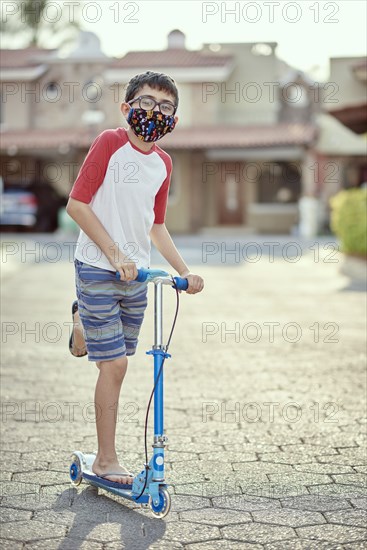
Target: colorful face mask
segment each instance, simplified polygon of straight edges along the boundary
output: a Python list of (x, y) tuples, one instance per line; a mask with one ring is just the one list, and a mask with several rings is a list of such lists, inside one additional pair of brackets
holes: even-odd
[(128, 116), (127, 121), (138, 138), (145, 142), (150, 142), (159, 140), (165, 135), (173, 130), (175, 126), (174, 116), (170, 115), (164, 115), (158, 111), (147, 111), (143, 109), (137, 109), (131, 108)]

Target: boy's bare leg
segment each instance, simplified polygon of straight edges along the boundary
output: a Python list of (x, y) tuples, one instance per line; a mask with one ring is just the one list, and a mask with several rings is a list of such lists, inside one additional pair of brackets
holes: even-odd
[(76, 356), (84, 355), (86, 351), (86, 346), (83, 331), (83, 326), (79, 314), (78, 309), (73, 315), (73, 343), (72, 354)]
[(109, 480), (121, 483), (132, 483), (132, 476), (126, 476), (127, 469), (119, 464), (115, 447), (115, 441), (116, 425), (118, 404), (121, 386), (127, 369), (127, 357), (123, 357), (110, 361), (102, 361), (96, 363), (100, 371), (96, 386), (95, 393), (96, 421), (98, 444), (98, 452), (92, 468), (93, 472), (98, 475), (103, 475), (108, 472), (113, 472), (117, 474), (106, 476)]

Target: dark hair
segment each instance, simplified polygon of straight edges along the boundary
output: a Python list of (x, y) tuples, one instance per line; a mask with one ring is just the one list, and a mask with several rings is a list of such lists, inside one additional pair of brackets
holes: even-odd
[(125, 98), (125, 102), (131, 101), (136, 95), (139, 90), (145, 85), (147, 85), (154, 89), (163, 90), (174, 97), (176, 107), (178, 104), (178, 91), (174, 80), (166, 74), (149, 71), (136, 75), (130, 80), (127, 86)]

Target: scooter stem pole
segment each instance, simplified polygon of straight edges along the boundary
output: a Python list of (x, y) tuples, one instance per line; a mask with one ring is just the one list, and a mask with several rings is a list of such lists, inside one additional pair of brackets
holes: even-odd
[(162, 305), (163, 297), (162, 286), (163, 286), (161, 281), (158, 281), (155, 285), (155, 297), (154, 322), (155, 320), (154, 327), (154, 348), (161, 348), (163, 344), (163, 324)]
[[(161, 349), (163, 352), (163, 324), (162, 303), (163, 301), (162, 282), (158, 281), (155, 285), (155, 306), (154, 349)], [(154, 397), (154, 435), (156, 436), (163, 435), (163, 372), (162, 370), (155, 388)], [(156, 382), (162, 362), (164, 358), (163, 354), (158, 353), (154, 355), (154, 381)]]

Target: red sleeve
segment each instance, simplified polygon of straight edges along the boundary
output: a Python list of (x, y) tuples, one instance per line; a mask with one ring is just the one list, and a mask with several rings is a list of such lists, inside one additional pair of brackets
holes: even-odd
[(171, 177), (172, 169), (172, 162), (171, 158), (165, 151), (161, 157), (165, 164), (167, 172), (166, 178), (162, 184), (155, 197), (155, 201), (154, 210), (155, 218), (154, 223), (159, 224), (164, 224), (165, 220), (168, 198)]
[(110, 131), (106, 130), (99, 135), (93, 142), (83, 163), (69, 195), (70, 197), (85, 203), (89, 204), (92, 198), (102, 184), (106, 173), (111, 154), (110, 147)]

